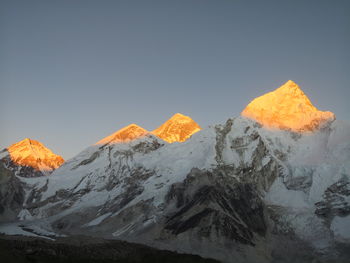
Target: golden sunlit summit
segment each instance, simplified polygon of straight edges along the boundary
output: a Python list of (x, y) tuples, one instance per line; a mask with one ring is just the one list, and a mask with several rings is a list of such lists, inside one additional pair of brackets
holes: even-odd
[(131, 124), (104, 138), (97, 142), (96, 145), (112, 144), (117, 143), (123, 143), (131, 141), (144, 136), (148, 134), (152, 134), (165, 141), (169, 143), (178, 142), (184, 142), (189, 138), (195, 133), (201, 130), (201, 127), (193, 120), (189, 117), (179, 113), (176, 113), (168, 120), (159, 127), (151, 132), (135, 124)]
[(173, 115), (170, 119), (163, 124), (151, 133), (166, 141), (170, 143), (177, 142), (184, 142), (195, 133), (201, 130), (201, 127), (193, 120), (189, 117), (179, 113)]
[(11, 159), (15, 164), (22, 166), (28, 166), (33, 168), (38, 171), (46, 172), (50, 172), (56, 169), (64, 163), (64, 159), (60, 156), (55, 154), (41, 143), (35, 140), (27, 138), (16, 143), (7, 148)]
[(320, 127), (323, 123), (334, 120), (335, 116), (332, 112), (326, 111), (321, 111), (316, 108), (296, 83), (290, 80), (285, 83), (285, 84), (273, 91), (265, 94), (251, 101), (241, 114), (243, 116), (252, 119), (269, 128), (284, 129), (300, 132), (312, 131)]
[(135, 124), (131, 124), (127, 126), (108, 136), (102, 139), (95, 144), (97, 145), (101, 145), (111, 143), (117, 143), (126, 142), (139, 138), (148, 134), (148, 131), (139, 126)]

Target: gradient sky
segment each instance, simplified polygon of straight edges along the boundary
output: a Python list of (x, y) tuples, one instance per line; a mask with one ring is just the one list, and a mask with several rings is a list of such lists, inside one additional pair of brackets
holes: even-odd
[(130, 123), (135, 123), (149, 130), (156, 128), (175, 113), (179, 112), (190, 116), (202, 126), (224, 122), (227, 118), (237, 116), (252, 99), (278, 87), (290, 79), (298, 83), (317, 108), (334, 112), (338, 119), (350, 120), (350, 0), (267, 1), (180, 0), (168, 1), (108, 1), (104, 0), (32, 1), (1, 0), (0, 5), (0, 125), (0, 149), (26, 137), (38, 140), (65, 158), (70, 158), (93, 143)]

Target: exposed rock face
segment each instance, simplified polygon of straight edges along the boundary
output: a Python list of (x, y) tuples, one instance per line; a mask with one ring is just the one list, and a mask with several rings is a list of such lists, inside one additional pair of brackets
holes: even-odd
[(317, 208), (315, 212), (318, 215), (320, 215), (330, 219), (334, 218), (336, 216), (342, 216), (344, 217), (350, 215), (350, 183), (346, 177), (345, 177), (327, 188), (323, 195), (323, 200), (315, 204)]
[(262, 96), (255, 99), (245, 108), (241, 114), (246, 117), (255, 120), (266, 127), (281, 129), (288, 129), (299, 132), (312, 131), (316, 129), (326, 122), (331, 121), (335, 119), (335, 115), (331, 112), (325, 111), (327, 112), (320, 111), (315, 107), (313, 105), (297, 84), (290, 80), (279, 88)]
[(257, 235), (264, 236), (266, 232), (267, 228), (264, 216), (264, 207), (257, 190), (253, 184), (245, 183), (241, 183), (235, 179), (226, 175), (219, 171), (208, 172), (208, 171), (203, 172), (194, 168), (183, 183), (176, 184), (172, 185), (167, 196), (167, 203), (172, 205), (176, 204), (176, 209), (167, 220), (165, 224), (165, 230), (169, 231), (175, 236), (185, 232), (193, 234), (201, 238), (205, 238), (212, 239), (214, 233), (218, 239), (222, 237), (244, 244), (255, 245), (254, 236)]
[(32, 177), (46, 175), (50, 174), (54, 170), (61, 166), (64, 162), (64, 160), (61, 156), (54, 154), (51, 150), (47, 148), (41, 143), (35, 140), (29, 139), (27, 138), (23, 140), (12, 145), (2, 152), (4, 155), (1, 159), (6, 166), (13, 171), (18, 175), (24, 177)]
[(183, 142), (187, 140), (190, 136), (197, 132), (201, 130), (201, 127), (193, 120), (189, 117), (178, 113), (174, 115), (170, 119), (163, 124), (152, 132), (152, 133), (165, 141), (170, 143), (177, 142)]
[(0, 222), (13, 220), (17, 217), (18, 213), (22, 210), (24, 201), (25, 191), (23, 188), (23, 183), (14, 175), (12, 171), (6, 168), (3, 162), (0, 159)]

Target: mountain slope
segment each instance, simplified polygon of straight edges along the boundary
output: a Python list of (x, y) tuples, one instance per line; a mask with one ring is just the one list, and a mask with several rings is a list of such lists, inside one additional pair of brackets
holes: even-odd
[(10, 221), (14, 220), (18, 217), (23, 205), (25, 198), (26, 190), (25, 192), (26, 185), (21, 178), (42, 177), (49, 174), (63, 164), (64, 160), (61, 156), (55, 154), (41, 143), (27, 138), (14, 144), (0, 152), (0, 222), (5, 221)]

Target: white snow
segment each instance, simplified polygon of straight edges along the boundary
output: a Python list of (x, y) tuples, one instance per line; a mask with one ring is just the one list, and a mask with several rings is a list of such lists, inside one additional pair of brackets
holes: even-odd
[(10, 235), (15, 235), (32, 236), (39, 236), (30, 232), (28, 232), (24, 230), (20, 227), (18, 225), (9, 223), (10, 224), (1, 224), (0, 227), (0, 233)]
[(0, 151), (0, 159), (1, 159), (9, 155), (9, 152), (8, 151), (4, 149), (5, 150)]
[(30, 213), (27, 209), (22, 209), (17, 216), (19, 220), (28, 220), (33, 219), (32, 215)]
[[(17, 224), (17, 223), (6, 223), (0, 225), (0, 233), (8, 235), (17, 235), (28, 236), (39, 237), (51, 240), (55, 240), (51, 237), (58, 236), (62, 236), (57, 234), (46, 230), (34, 224), (22, 226)], [(26, 230), (26, 229), (30, 229), (31, 230)]]
[(105, 219), (111, 215), (113, 213), (108, 212), (110, 213), (107, 213), (96, 218), (88, 223), (83, 226), (85, 226), (89, 227), (90, 226), (94, 226), (99, 224)]
[(301, 191), (289, 190), (286, 187), (283, 183), (281, 178), (277, 178), (273, 184), (272, 185), (265, 197), (265, 201), (269, 204), (283, 206), (283, 207), (298, 208), (309, 208), (313, 206), (311, 204), (307, 202), (308, 197), (305, 193)]
[(331, 229), (333, 232), (336, 240), (342, 242), (350, 242), (350, 215), (343, 217), (336, 216), (332, 221), (331, 225)]

